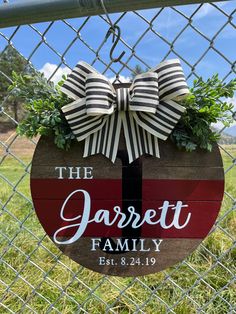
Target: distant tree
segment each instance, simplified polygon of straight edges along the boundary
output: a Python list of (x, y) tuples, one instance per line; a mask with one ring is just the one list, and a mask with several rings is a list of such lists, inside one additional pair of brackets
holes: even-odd
[[(16, 49), (9, 45), (0, 53), (0, 104), (8, 94), (8, 88), (11, 84), (11, 80), (13, 79), (14, 72), (18, 74), (23, 73), (33, 75), (37, 72), (27, 63), (27, 61), (24, 57), (20, 55)], [(4, 104), (4, 106), (9, 114), (12, 114), (15, 120), (19, 121), (23, 114), (22, 104), (22, 100), (15, 94), (11, 93)]]
[(137, 75), (145, 72), (145, 71), (138, 63), (134, 68), (132, 72), (131, 73), (131, 77), (133, 78)]

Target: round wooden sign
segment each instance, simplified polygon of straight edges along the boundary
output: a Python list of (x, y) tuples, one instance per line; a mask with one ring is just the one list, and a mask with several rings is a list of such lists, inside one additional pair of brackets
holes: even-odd
[(33, 159), (31, 178), (31, 192), (37, 215), (45, 231), (62, 252), (78, 263), (92, 270), (109, 275), (128, 276), (146, 275), (160, 271), (181, 261), (195, 249), (211, 230), (220, 209), (224, 188), (224, 176), (221, 156), (217, 145), (215, 144), (212, 152), (197, 151), (190, 153), (180, 151), (169, 141), (159, 141), (161, 159), (148, 156), (143, 156), (129, 165), (123, 135), (121, 135), (119, 150), (115, 164), (103, 156), (99, 155), (83, 158), (84, 143), (75, 142), (68, 152), (58, 149), (51, 138), (41, 138), (37, 146)]

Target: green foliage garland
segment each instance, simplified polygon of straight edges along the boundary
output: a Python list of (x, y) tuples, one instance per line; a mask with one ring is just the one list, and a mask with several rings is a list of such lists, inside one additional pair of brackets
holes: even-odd
[[(220, 135), (210, 127), (212, 123), (222, 122), (225, 126), (229, 126), (233, 122), (232, 117), (233, 104), (227, 102), (227, 98), (233, 98), (236, 87), (236, 80), (232, 80), (228, 83), (222, 82), (217, 75), (215, 75), (204, 82), (202, 78), (195, 80), (191, 89), (191, 94), (184, 100), (180, 101), (181, 105), (185, 106), (186, 110), (169, 138), (176, 144), (178, 148), (188, 151), (192, 151), (198, 148), (204, 149), (211, 151), (212, 147), (212, 143), (218, 140)], [(55, 89), (36, 77), (25, 76), (14, 74), (14, 82), (9, 88), (18, 91), (19, 95), (25, 102), (25, 108), (28, 112), (28, 116), (18, 125), (18, 134), (32, 138), (38, 135), (53, 135), (55, 143), (59, 148), (68, 150), (72, 140), (76, 138), (71, 131), (61, 111), (61, 107), (72, 101), (60, 91), (60, 87), (63, 83), (63, 81), (58, 84)]]
[(10, 90), (14, 89), (25, 102), (25, 108), (28, 113), (27, 117), (19, 124), (17, 130), (18, 134), (31, 138), (35, 137), (39, 135), (54, 136), (54, 141), (58, 148), (69, 150), (71, 142), (75, 137), (61, 111), (61, 107), (69, 103), (70, 99), (60, 91), (60, 87), (63, 82), (59, 83), (55, 90), (53, 85), (48, 85), (45, 78), (45, 82), (37, 77), (26, 76), (22, 76), (15, 73), (14, 76), (15, 77), (14, 84), (10, 86)]
[(187, 108), (171, 135), (172, 140), (180, 149), (183, 148), (187, 151), (194, 151), (197, 147), (211, 151), (213, 142), (219, 140), (220, 134), (211, 128), (212, 123), (222, 122), (224, 126), (228, 127), (233, 122), (232, 113), (234, 107), (232, 103), (227, 102), (227, 98), (233, 98), (236, 87), (236, 80), (232, 80), (228, 83), (224, 83), (219, 79), (217, 74), (205, 81), (201, 78), (199, 78), (193, 82), (193, 86), (190, 90), (191, 94), (184, 100), (180, 103)]

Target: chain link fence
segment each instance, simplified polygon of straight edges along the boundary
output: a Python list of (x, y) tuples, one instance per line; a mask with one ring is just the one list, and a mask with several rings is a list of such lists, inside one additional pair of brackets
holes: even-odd
[[(158, 274), (134, 278), (124, 278), (105, 276), (90, 271), (76, 264), (60, 253), (45, 234), (37, 219), (33, 209), (29, 189), (29, 181), (30, 165), (36, 141), (30, 141), (19, 137), (15, 131), (18, 119), (8, 107), (12, 92), (6, 92), (0, 101), (0, 237), (0, 313), (215, 313), (236, 313), (236, 285), (235, 281), (236, 249), (236, 216), (235, 212), (236, 204), (236, 145), (220, 145), (225, 167), (226, 187), (222, 210), (214, 227), (210, 234), (194, 253), (181, 263)], [(2, 53), (11, 46), (16, 48), (26, 61), (25, 68), (33, 67), (44, 72), (48, 79), (57, 82), (62, 73), (67, 74), (79, 60), (83, 59), (113, 80), (128, 80), (137, 69), (137, 65), (144, 69), (152, 67), (166, 58), (180, 58), (190, 86), (195, 77), (202, 76), (206, 78), (217, 72), (223, 80), (227, 81), (235, 77), (235, 1), (228, 1), (221, 3), (199, 4), (111, 14), (113, 23), (121, 27), (122, 37), (116, 49), (117, 54), (124, 50), (126, 54), (119, 63), (113, 63), (109, 60), (110, 40), (106, 41), (105, 36), (110, 24), (105, 15), (73, 19), (0, 29), (0, 49)], [(1, 82), (5, 82), (6, 88), (11, 82), (11, 78), (5, 73), (4, 69), (0, 69)]]

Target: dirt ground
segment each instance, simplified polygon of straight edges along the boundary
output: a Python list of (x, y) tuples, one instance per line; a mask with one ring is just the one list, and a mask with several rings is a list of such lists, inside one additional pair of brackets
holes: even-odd
[[(0, 132), (0, 158), (4, 156), (7, 152), (8, 149), (12, 154), (13, 154), (19, 157), (30, 157), (33, 155), (35, 148), (35, 144), (30, 140), (24, 137), (17, 135), (15, 130), (9, 130), (6, 132)], [(38, 138), (32, 140), (36, 143), (38, 139)]]

